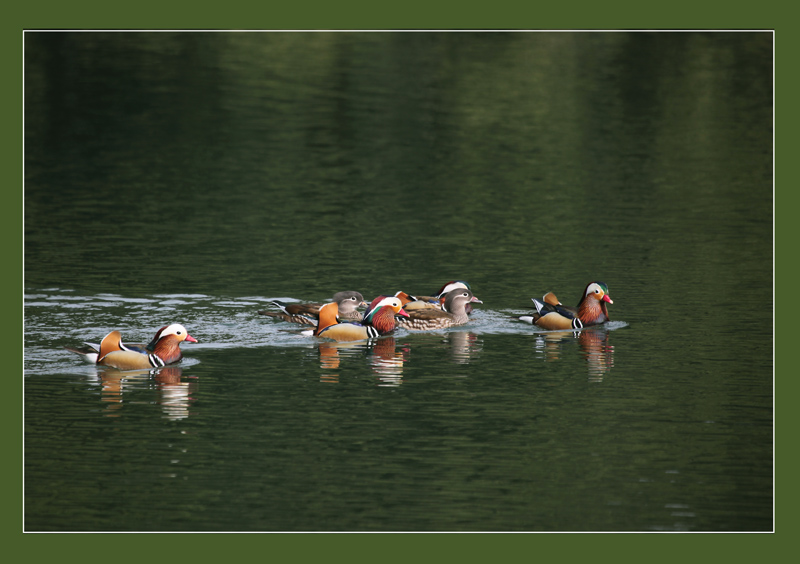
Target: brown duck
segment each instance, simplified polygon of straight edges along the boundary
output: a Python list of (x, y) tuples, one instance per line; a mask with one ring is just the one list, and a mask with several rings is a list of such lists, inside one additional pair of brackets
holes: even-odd
[[(259, 314), (278, 318), (290, 322), (317, 326), (320, 308), (326, 304), (318, 303), (309, 303), (289, 304), (276, 300), (271, 302), (281, 311), (258, 311)], [(359, 320), (363, 317), (357, 308), (366, 304), (361, 293), (354, 291), (345, 291), (334, 294), (333, 301), (338, 307), (338, 315), (340, 319)]]

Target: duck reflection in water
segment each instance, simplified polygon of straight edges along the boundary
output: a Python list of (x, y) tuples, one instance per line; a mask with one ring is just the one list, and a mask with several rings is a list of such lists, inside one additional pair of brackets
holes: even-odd
[[(322, 342), (318, 344), (320, 366), (324, 371), (319, 380), (323, 382), (339, 383), (339, 371), (344, 359), (366, 356), (367, 362), (375, 375), (380, 386), (399, 386), (402, 382), (404, 366), (409, 362), (410, 347), (398, 344), (394, 336), (388, 335), (376, 339), (354, 342)], [(476, 358), (482, 349), (482, 342), (475, 333), (467, 331), (450, 331), (440, 335), (414, 335), (415, 339), (436, 339), (449, 349), (452, 361), (457, 364), (467, 364)]]
[(106, 415), (114, 417), (121, 415), (121, 409), (124, 403), (123, 395), (132, 393), (136, 390), (150, 389), (151, 376), (159, 395), (157, 403), (162, 406), (164, 416), (169, 419), (182, 419), (190, 416), (189, 408), (194, 399), (190, 396), (197, 391), (197, 381), (182, 381), (182, 367), (169, 366), (158, 369), (123, 371), (112, 368), (98, 368), (97, 375), (102, 385), (101, 400), (108, 403)]
[(536, 333), (536, 348), (542, 351), (545, 362), (551, 362), (559, 360), (562, 352), (562, 347), (565, 342), (577, 339), (588, 365), (589, 381), (602, 381), (603, 377), (613, 366), (614, 347), (609, 344), (609, 331), (601, 329), (586, 329), (581, 331), (552, 331)]
[(323, 370), (332, 370), (337, 372), (326, 372), (320, 377), (321, 382), (334, 383), (339, 383), (339, 371), (342, 360), (348, 357), (359, 357), (366, 356), (368, 363), (378, 379), (379, 385), (399, 385), (402, 381), (403, 367), (407, 359), (407, 349), (402, 348), (398, 349), (395, 339), (391, 335), (380, 338), (357, 342), (323, 342), (318, 345), (320, 356), (320, 365)]
[(482, 349), (482, 343), (476, 334), (466, 331), (453, 331), (445, 334), (444, 343), (449, 344), (451, 348), (450, 352), (453, 362), (457, 364), (468, 364), (473, 360), (477, 358)]
[(414, 343), (422, 345), (426, 347), (449, 353), (450, 359), (453, 363), (464, 365), (468, 364), (472, 361), (477, 359), (482, 350), (483, 342), (476, 333), (469, 331), (444, 330), (440, 332), (414, 333), (408, 336), (409, 340), (413, 339)]
[(389, 338), (380, 339), (375, 342), (368, 357), (369, 362), (378, 379), (379, 386), (387, 386), (394, 387), (399, 386), (402, 382), (403, 369), (408, 357), (408, 348), (402, 348), (398, 350), (394, 337), (387, 337)]

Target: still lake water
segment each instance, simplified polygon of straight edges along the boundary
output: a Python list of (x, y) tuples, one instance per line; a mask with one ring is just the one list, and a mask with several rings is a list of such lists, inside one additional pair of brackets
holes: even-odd
[[(25, 221), (24, 526), (29, 531), (754, 531), (773, 530), (773, 340), (772, 35), (768, 33), (27, 33), (25, 37)], [(482, 303), (466, 326), (427, 334), (402, 331), (372, 344), (335, 345), (296, 335), (297, 327), (256, 314), (274, 299), (323, 301), (339, 290), (359, 290), (367, 297), (400, 290), (427, 295), (452, 279), (468, 280)], [(159, 326), (181, 322), (200, 343), (184, 345), (183, 363), (154, 374), (98, 370), (62, 348), (120, 329), (128, 342), (149, 340)], [(549, 289), (570, 305), (592, 279), (609, 284), (612, 322), (577, 335), (545, 333), (513, 319)], [(742, 296), (764, 313), (753, 320), (741, 317)]]

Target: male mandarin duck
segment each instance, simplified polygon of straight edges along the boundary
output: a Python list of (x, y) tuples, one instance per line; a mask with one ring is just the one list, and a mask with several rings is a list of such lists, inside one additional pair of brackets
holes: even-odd
[(393, 296), (401, 300), (404, 310), (408, 311), (420, 309), (441, 309), (442, 305), (444, 301), (444, 297), (438, 299), (434, 301), (428, 301), (435, 299), (431, 297), (426, 300), (423, 300), (417, 297), (402, 291), (399, 291)]
[[(317, 325), (320, 308), (325, 304), (317, 303), (287, 304), (278, 300), (271, 302), (281, 310), (279, 311), (259, 311), (258, 314), (279, 318), (286, 321), (308, 325)], [(356, 308), (366, 304), (361, 293), (354, 291), (345, 291), (334, 294), (333, 300), (337, 305), (340, 319), (360, 320), (363, 315)]]
[(69, 351), (84, 356), (87, 361), (100, 365), (112, 367), (121, 370), (136, 370), (157, 368), (180, 361), (182, 357), (180, 342), (197, 342), (181, 324), (173, 324), (159, 329), (152, 341), (146, 345), (140, 344), (122, 344), (120, 331), (113, 331), (104, 337), (100, 344), (85, 343), (86, 347), (64, 347)]
[(397, 325), (408, 330), (428, 330), (441, 329), (464, 324), (469, 321), (467, 307), (472, 303), (484, 303), (473, 295), (470, 289), (463, 288), (450, 291), (445, 295), (442, 309), (417, 309), (408, 311), (408, 319), (397, 319)]
[(353, 341), (371, 339), (389, 333), (395, 329), (395, 315), (409, 316), (402, 308), (402, 303), (398, 298), (391, 296), (379, 296), (373, 301), (365, 312), (360, 323), (347, 322), (340, 323), (338, 317), (338, 304), (334, 302), (323, 305), (319, 311), (319, 324), (312, 334), (317, 337), (331, 339), (337, 341)]
[(593, 325), (602, 324), (610, 319), (607, 309), (606, 303), (614, 304), (608, 293), (608, 286), (602, 282), (591, 282), (586, 286), (580, 302), (577, 307), (563, 306), (552, 292), (548, 292), (541, 300), (532, 299), (537, 310), (535, 314), (519, 317), (520, 320), (531, 323), (548, 330), (579, 329)]
[[(408, 311), (419, 309), (441, 309), (446, 295), (453, 290), (462, 289), (471, 290), (470, 285), (464, 281), (452, 281), (445, 284), (434, 296), (413, 296), (403, 292), (399, 292), (395, 295), (408, 301), (403, 307)], [(471, 313), (472, 309), (472, 305), (467, 305), (467, 314)]]

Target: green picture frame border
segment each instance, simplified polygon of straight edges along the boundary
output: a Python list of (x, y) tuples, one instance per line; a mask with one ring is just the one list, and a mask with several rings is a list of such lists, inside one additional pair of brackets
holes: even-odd
[[(189, 539), (178, 534), (43, 534), (23, 532), (23, 458), (22, 417), (24, 324), (23, 307), (23, 30), (46, 29), (142, 29), (385, 30), (532, 29), (618, 30), (639, 29), (677, 30), (698, 29), (774, 30), (775, 60), (775, 115), (785, 119), (775, 120), (775, 167), (774, 214), (773, 277), (776, 297), (788, 295), (789, 275), (797, 261), (777, 261), (798, 237), (788, 215), (797, 209), (795, 192), (786, 187), (794, 159), (789, 158), (797, 75), (786, 68), (794, 59), (797, 34), (789, 28), (793, 19), (774, 3), (675, 2), (653, 5), (636, 2), (585, 2), (549, 5), (527, 2), (419, 2), (387, 3), (306, 1), (291, 5), (232, 3), (219, 4), (147, 2), (115, 6), (106, 2), (35, 2), (11, 9), (2, 26), (0, 55), (8, 78), (3, 89), (2, 171), (5, 184), (2, 228), (4, 259), (12, 264), (3, 279), (7, 312), (3, 326), (4, 341), (20, 355), (13, 354), (3, 401), (3, 443), (7, 452), (3, 472), (2, 532), (8, 555), (24, 555), (26, 561), (72, 557), (90, 562), (135, 557), (163, 559), (263, 559), (287, 562), (336, 559), (375, 561), (409, 559), (491, 562), (596, 560), (611, 558), (621, 561), (727, 559), (735, 562), (770, 556), (779, 559), (793, 551), (781, 534), (793, 529), (796, 488), (788, 474), (796, 447), (787, 445), (795, 424), (790, 406), (798, 379), (777, 369), (778, 343), (788, 345), (790, 326), (783, 316), (772, 315), (775, 322), (775, 534), (583, 534), (580, 539), (561, 534), (192, 534)], [(778, 450), (779, 437), (786, 449)]]

